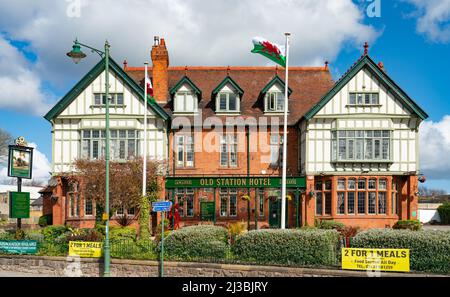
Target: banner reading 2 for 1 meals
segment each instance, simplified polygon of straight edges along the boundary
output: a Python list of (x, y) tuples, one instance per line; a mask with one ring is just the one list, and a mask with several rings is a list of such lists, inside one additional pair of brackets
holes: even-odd
[(410, 272), (410, 249), (383, 249), (361, 248), (342, 248), (342, 269), (359, 270), (387, 271)]
[(101, 242), (88, 242), (74, 241), (70, 241), (69, 244), (69, 256), (78, 256), (82, 258), (100, 258), (102, 255), (103, 247), (103, 243)]

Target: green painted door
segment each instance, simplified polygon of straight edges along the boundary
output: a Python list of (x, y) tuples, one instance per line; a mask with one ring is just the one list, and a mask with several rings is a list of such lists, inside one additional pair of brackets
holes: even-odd
[(280, 226), (281, 209), (280, 205), (281, 205), (280, 201), (278, 199), (276, 200), (269, 199), (269, 227), (272, 228), (279, 228)]

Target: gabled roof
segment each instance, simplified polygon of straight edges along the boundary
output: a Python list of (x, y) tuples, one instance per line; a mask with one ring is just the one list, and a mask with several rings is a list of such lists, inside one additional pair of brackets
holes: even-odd
[(328, 93), (327, 92), (316, 105), (306, 113), (304, 117), (308, 120), (314, 116), (337, 94), (359, 71), (364, 68), (368, 69), (388, 90), (392, 91), (397, 98), (408, 107), (410, 111), (418, 115), (424, 121), (428, 116), (398, 85), (382, 70), (375, 63), (368, 55), (363, 55), (335, 84)]
[[(265, 94), (273, 85), (278, 84), (282, 86), (284, 90), (285, 86), (285, 84), (283, 80), (277, 75), (275, 75), (273, 79), (262, 89), (261, 94)], [(288, 90), (289, 96), (292, 92), (292, 89), (289, 87), (288, 86)]]
[(212, 94), (215, 95), (227, 84), (231, 84), (233, 86), (240, 96), (242, 96), (244, 92), (240, 86), (228, 75), (227, 75), (223, 81), (212, 91)]
[[(169, 89), (176, 85), (186, 74), (202, 92), (202, 97), (198, 104), (198, 109), (204, 119), (211, 117), (221, 118), (225, 123), (228, 115), (217, 115), (215, 109), (215, 97), (211, 95), (213, 91), (224, 79), (228, 74), (244, 90), (245, 95), (240, 98), (240, 113), (243, 118), (254, 118), (267, 117), (261, 97), (261, 91), (277, 74), (283, 81), (285, 73), (275, 66), (188, 66), (187, 71), (185, 66), (170, 66), (168, 70), (168, 83)], [(289, 99), (288, 126), (295, 125), (304, 115), (308, 111), (333, 87), (334, 83), (328, 67), (309, 67), (289, 66), (289, 86), (293, 91)], [(143, 85), (144, 77), (144, 67), (128, 67), (124, 69), (137, 83)], [(172, 101), (165, 103), (159, 103), (167, 113), (172, 114), (173, 106)], [(283, 115), (274, 114), (269, 117), (279, 119), (281, 124), (283, 120)], [(195, 123), (192, 116), (181, 115), (190, 119), (191, 123)], [(149, 75), (152, 75), (152, 67), (148, 67)], [(175, 119), (178, 115), (171, 115)]]
[(191, 79), (185, 75), (177, 84), (170, 89), (169, 93), (172, 95), (176, 93), (184, 84), (188, 84), (197, 95), (199, 95), (201, 94), (201, 90), (193, 83)]
[[(68, 93), (43, 117), (49, 121), (50, 121), (56, 117), (70, 105), (84, 90), (88, 86), (105, 70), (105, 58), (104, 58), (96, 64)], [(144, 101), (144, 89), (136, 83), (112, 58), (109, 58), (109, 70), (113, 72), (121, 78), (138, 96), (138, 98)], [(155, 113), (159, 115), (162, 119), (166, 120), (170, 117), (159, 105), (151, 100), (147, 99), (149, 105)]]

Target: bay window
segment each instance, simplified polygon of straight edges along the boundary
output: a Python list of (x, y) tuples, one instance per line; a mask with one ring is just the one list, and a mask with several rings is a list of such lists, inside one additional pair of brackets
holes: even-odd
[(336, 131), (332, 131), (332, 162), (339, 162), (366, 161), (370, 162), (385, 161), (390, 161), (391, 159), (390, 153), (391, 141), (391, 131), (387, 130), (338, 130)]
[[(126, 160), (131, 159), (139, 155), (139, 131), (133, 130), (110, 130), (110, 154), (111, 160)], [(100, 159), (105, 157), (105, 130), (83, 130), (81, 133), (82, 138), (81, 143), (81, 157), (85, 159)]]

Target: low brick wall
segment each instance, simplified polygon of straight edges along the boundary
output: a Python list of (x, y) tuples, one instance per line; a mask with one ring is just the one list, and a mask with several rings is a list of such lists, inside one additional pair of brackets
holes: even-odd
[[(357, 271), (345, 271), (334, 269), (294, 268), (288, 267), (245, 265), (219, 264), (211, 263), (171, 262), (164, 262), (164, 275), (178, 277), (366, 277), (368, 273)], [(64, 257), (25, 256), (13, 255), (0, 255), (0, 270), (56, 276), (67, 276), (66, 272), (77, 263), (72, 260)], [(158, 277), (159, 263), (156, 261), (128, 260), (112, 259), (111, 264), (111, 275), (123, 277)], [(100, 259), (80, 259), (80, 264), (82, 276), (91, 277), (97, 277), (102, 275), (103, 269), (103, 261)], [(388, 273), (382, 272), (380, 276), (387, 277), (393, 276), (412, 277), (417, 277), (438, 276), (433, 274), (399, 273)]]

